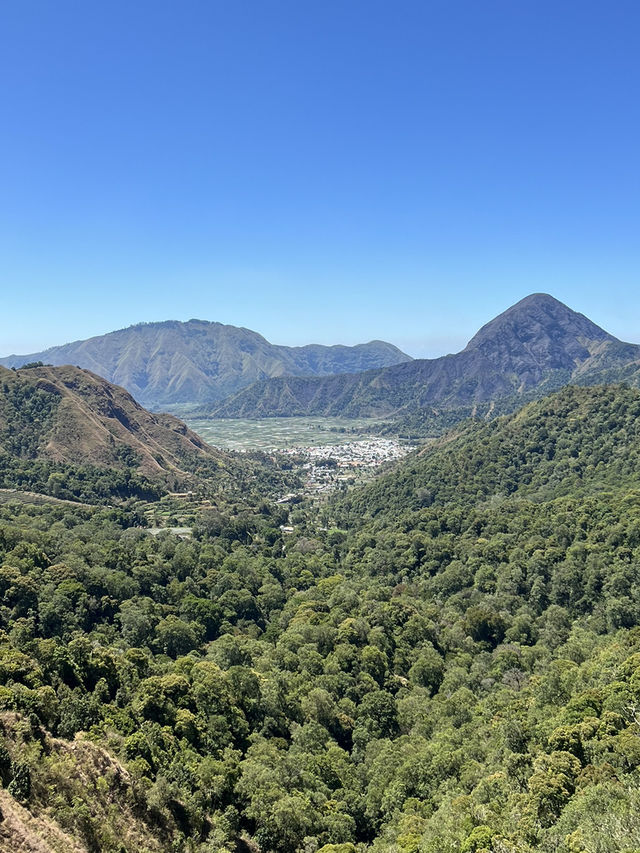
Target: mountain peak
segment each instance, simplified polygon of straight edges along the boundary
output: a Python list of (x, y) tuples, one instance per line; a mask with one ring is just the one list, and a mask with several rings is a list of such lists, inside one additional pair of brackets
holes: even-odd
[(383, 416), (413, 409), (426, 409), (450, 424), (461, 418), (478, 412), (477, 406), (487, 404), (490, 412), (497, 411), (498, 402), (504, 411), (525, 394), (530, 398), (574, 380), (615, 381), (615, 377), (640, 375), (640, 346), (623, 343), (585, 317), (547, 293), (534, 293), (521, 300), (481, 328), (462, 352), (429, 360), (420, 359), (355, 375), (343, 376), (268, 379), (239, 393), (216, 410), (216, 414), (227, 417), (253, 417), (299, 415)]
[(562, 302), (550, 294), (545, 292), (535, 292), (523, 298), (516, 303), (509, 309), (506, 311), (515, 309), (519, 307), (538, 306), (540, 307), (545, 306), (565, 309), (566, 310), (571, 310)]
[(522, 299), (482, 327), (471, 340), (464, 351), (479, 349), (496, 354), (501, 352), (512, 358), (523, 350), (548, 362), (549, 367), (573, 368), (577, 362), (586, 359), (596, 346), (605, 341), (616, 341), (614, 337), (591, 321), (584, 315), (574, 311), (551, 295), (544, 293), (534, 293)]

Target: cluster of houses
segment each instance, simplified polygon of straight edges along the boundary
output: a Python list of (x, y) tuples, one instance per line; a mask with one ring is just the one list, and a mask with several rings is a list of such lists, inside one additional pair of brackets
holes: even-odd
[(398, 460), (415, 448), (411, 445), (403, 444), (396, 440), (384, 438), (373, 438), (339, 444), (307, 447), (296, 447), (281, 449), (279, 453), (303, 459), (302, 469), (305, 473), (305, 492), (319, 494), (331, 492), (343, 484), (350, 484), (359, 479), (363, 479), (375, 469), (384, 464)]

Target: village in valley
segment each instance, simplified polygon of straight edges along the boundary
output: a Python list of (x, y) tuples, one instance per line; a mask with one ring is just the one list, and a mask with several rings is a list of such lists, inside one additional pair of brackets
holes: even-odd
[[(312, 417), (291, 417), (287, 418), (241, 419), (188, 419), (188, 425), (210, 444), (219, 448), (242, 453), (259, 451), (277, 459), (285, 461), (301, 473), (303, 480), (303, 493), (307, 496), (321, 496), (371, 479), (381, 466), (395, 462), (413, 450), (415, 446), (394, 436), (383, 436), (371, 431), (377, 427), (386, 426), (386, 421), (366, 418)], [(281, 503), (295, 502), (301, 495), (281, 495)]]
[[(304, 491), (310, 495), (321, 495), (369, 479), (380, 466), (400, 459), (415, 448), (411, 445), (389, 438), (374, 437), (366, 439), (350, 441), (339, 444), (281, 448), (277, 452), (283, 455), (294, 457), (298, 462), (304, 477)], [(289, 502), (292, 496), (288, 495), (281, 498), (282, 503)]]

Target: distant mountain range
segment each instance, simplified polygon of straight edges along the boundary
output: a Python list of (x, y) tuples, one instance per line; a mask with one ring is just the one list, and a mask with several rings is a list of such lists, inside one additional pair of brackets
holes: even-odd
[(481, 328), (461, 353), (430, 360), (414, 360), (376, 370), (317, 378), (283, 377), (258, 382), (211, 410), (210, 414), (220, 417), (315, 416), (393, 416), (443, 418), (446, 424), (448, 414), (458, 420), (481, 409), (484, 414), (516, 408), (528, 399), (539, 397), (568, 383), (589, 384), (626, 380), (637, 384), (640, 368), (640, 346), (622, 342), (551, 296), (540, 293), (528, 296)]
[(283, 376), (319, 376), (363, 371), (411, 361), (410, 357), (389, 343), (378, 341), (352, 346), (329, 346), (313, 345), (290, 347), (271, 344), (264, 337), (248, 329), (199, 320), (184, 322), (170, 321), (137, 325), (118, 331), (23, 356), (13, 355), (0, 359), (0, 365), (11, 368), (39, 361), (57, 366), (67, 364), (77, 365), (125, 388), (144, 406), (157, 410), (179, 404), (185, 405), (212, 404), (261, 379)]
[(301, 347), (275, 346), (252, 330), (203, 321), (149, 323), (24, 356), (11, 356), (0, 360), (7, 367), (19, 367), (30, 362), (78, 365), (126, 389), (139, 403), (156, 410), (182, 405), (203, 416), (226, 417), (319, 416), (390, 417), (410, 434), (437, 432), (470, 415), (488, 416), (505, 413), (570, 383), (582, 385), (625, 381), (640, 385), (640, 346), (623, 342), (549, 295), (540, 293), (528, 296), (482, 327), (461, 352), (429, 360), (414, 360), (389, 343), (376, 341), (351, 347), (310, 345)]

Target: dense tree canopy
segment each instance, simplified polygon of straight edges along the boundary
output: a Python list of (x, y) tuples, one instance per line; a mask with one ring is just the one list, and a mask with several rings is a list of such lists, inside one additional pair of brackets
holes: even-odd
[[(629, 853), (640, 849), (640, 492), (637, 430), (640, 396), (635, 390), (569, 389), (488, 426), (475, 424), (422, 451), (371, 485), (323, 507), (296, 507), (293, 535), (280, 531), (287, 512), (272, 501), (231, 501), (198, 511), (190, 540), (165, 532), (152, 537), (131, 509), (0, 505), (0, 726), (0, 778), (10, 794), (36, 814), (47, 813), (91, 851), (187, 850), (209, 852), (242, 849), (336, 853), (399, 851), (403, 853), (524, 853), (535, 850), (569, 853)], [(81, 796), (75, 778), (92, 779)]]

